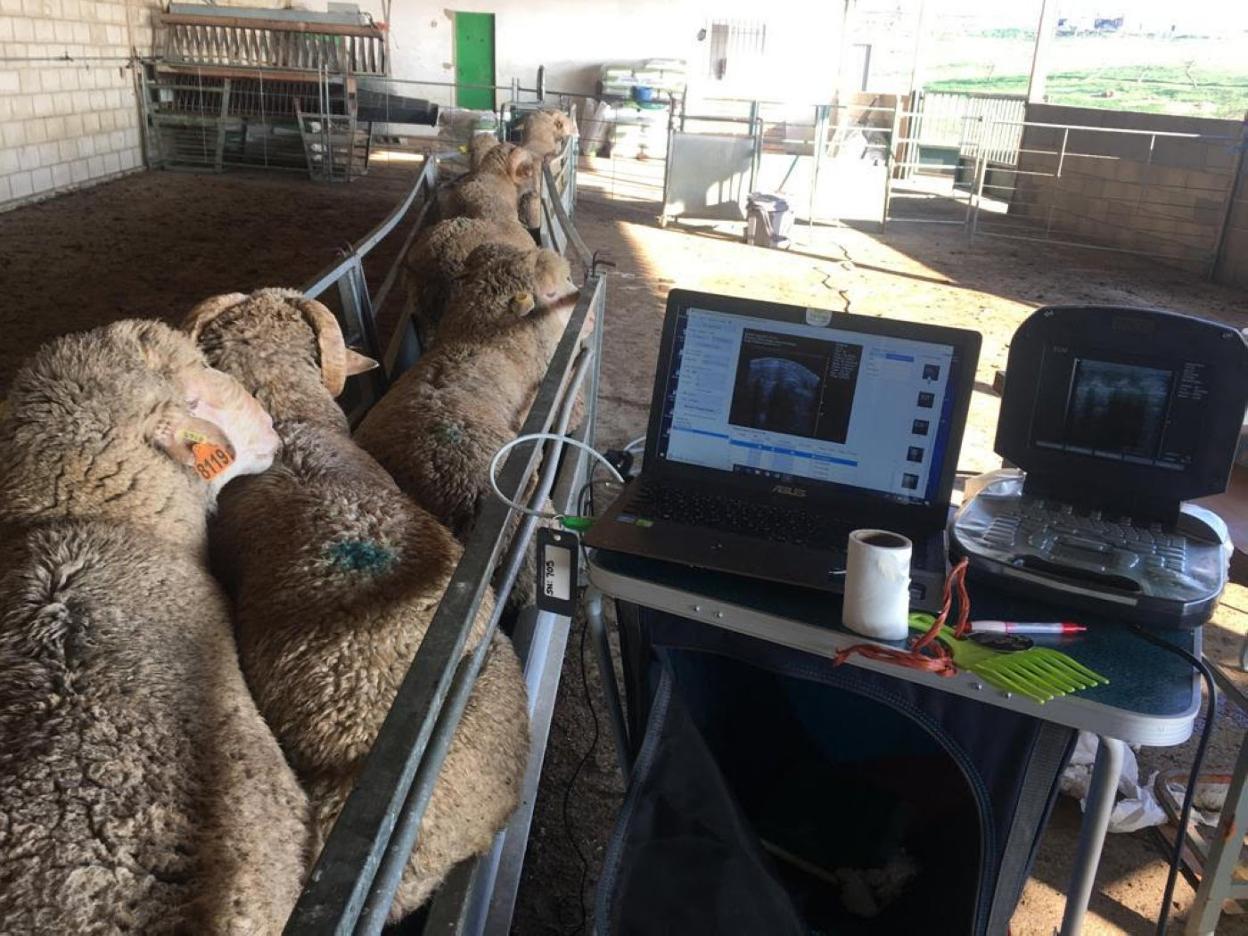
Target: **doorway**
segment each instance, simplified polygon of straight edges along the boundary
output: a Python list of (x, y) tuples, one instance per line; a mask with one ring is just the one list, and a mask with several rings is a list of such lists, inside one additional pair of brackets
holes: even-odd
[(456, 106), (480, 110), (493, 110), (495, 106), (494, 14), (454, 12)]

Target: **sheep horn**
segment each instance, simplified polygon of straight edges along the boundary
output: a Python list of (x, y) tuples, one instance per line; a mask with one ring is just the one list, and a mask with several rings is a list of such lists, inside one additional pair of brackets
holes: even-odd
[(334, 315), (325, 305), (314, 299), (301, 298), (294, 301), (317, 336), (323, 383), (334, 398), (343, 392), (348, 374), (346, 345), (339, 323)]
[(182, 324), (183, 330), (188, 333), (192, 341), (198, 341), (204, 327), (211, 321), (228, 309), (249, 298), (246, 294), (236, 292), (216, 296), (202, 301), (192, 308), (185, 318)]

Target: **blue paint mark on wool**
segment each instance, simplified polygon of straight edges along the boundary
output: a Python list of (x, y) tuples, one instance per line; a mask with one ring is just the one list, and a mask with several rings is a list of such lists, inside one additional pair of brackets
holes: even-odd
[(327, 549), (331, 561), (338, 567), (354, 571), (381, 572), (389, 568), (396, 559), (395, 552), (371, 540), (343, 540), (330, 544)]

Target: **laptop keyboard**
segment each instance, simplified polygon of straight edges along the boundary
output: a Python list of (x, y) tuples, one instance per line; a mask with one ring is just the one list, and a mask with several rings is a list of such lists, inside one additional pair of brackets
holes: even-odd
[(703, 493), (687, 489), (642, 483), (623, 511), (642, 517), (664, 520), (840, 554), (845, 552), (848, 536), (853, 528), (844, 522), (805, 510), (781, 507)]

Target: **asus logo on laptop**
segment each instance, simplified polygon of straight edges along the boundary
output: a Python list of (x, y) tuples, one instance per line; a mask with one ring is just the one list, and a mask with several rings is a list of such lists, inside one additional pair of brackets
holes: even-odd
[(774, 485), (771, 490), (774, 493), (782, 494), (788, 496), (802, 498), (807, 497), (807, 492), (804, 488), (782, 485)]

